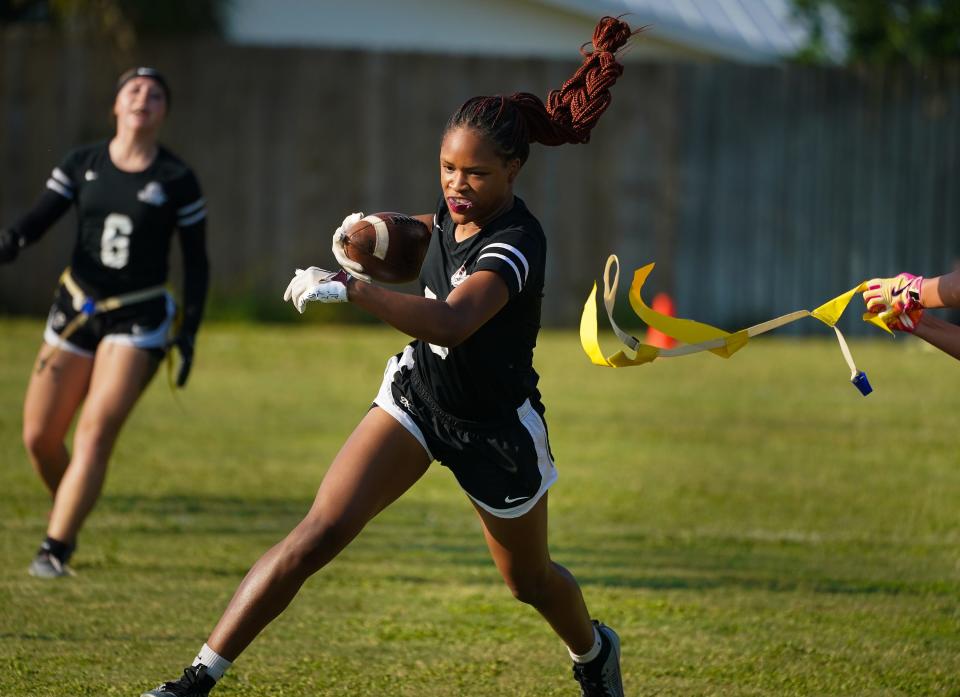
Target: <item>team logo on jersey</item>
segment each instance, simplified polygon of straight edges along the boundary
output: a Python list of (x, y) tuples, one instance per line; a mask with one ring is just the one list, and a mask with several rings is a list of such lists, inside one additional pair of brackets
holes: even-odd
[(84, 176), (85, 181), (95, 181), (98, 177), (96, 172), (88, 169), (85, 173)]
[(137, 193), (138, 200), (158, 207), (163, 205), (167, 199), (162, 187), (158, 182), (149, 182), (142, 190)]
[(56, 331), (58, 331), (66, 325), (67, 321), (65, 314), (61, 311), (56, 309), (53, 309), (50, 314), (49, 319), (51, 328)]
[(454, 288), (458, 287), (461, 284), (467, 279), (468, 275), (466, 271), (465, 266), (462, 265), (450, 278), (451, 286)]

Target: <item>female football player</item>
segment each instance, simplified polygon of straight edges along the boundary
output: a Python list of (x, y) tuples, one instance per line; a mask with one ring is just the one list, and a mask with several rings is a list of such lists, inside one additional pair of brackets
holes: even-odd
[[(28, 570), (34, 577), (53, 578), (72, 574), (68, 562), (75, 549), (78, 532), (98, 499), (105, 477), (107, 464), (122, 425), (155, 372), (167, 348), (175, 304), (166, 291), (169, 248), (174, 231), (178, 231), (184, 266), (183, 316), (175, 342), (182, 359), (176, 382), (183, 387), (188, 376), (208, 283), (208, 265), (205, 240), (206, 208), (196, 177), (185, 163), (158, 143), (158, 134), (170, 107), (170, 90), (164, 77), (153, 68), (129, 70), (118, 79), (113, 109), (117, 127), (112, 139), (73, 150), (54, 168), (41, 197), (30, 211), (0, 235), (0, 261), (11, 262), (22, 248), (39, 239), (75, 202), (78, 213), (78, 230), (70, 265), (63, 273), (48, 317), (42, 345), (27, 390), (24, 407), (23, 438), (27, 453), (53, 500), (46, 536)], [(65, 445), (65, 434), (79, 409), (71, 453)]]
[(551, 93), (546, 106), (533, 94), (471, 98), (447, 122), (440, 150), (441, 198), (434, 214), (418, 216), (433, 231), (420, 276), (423, 296), (401, 294), (358, 280), (364, 269), (343, 257), (342, 232), (358, 215), (349, 216), (334, 237), (335, 254), (351, 270), (333, 273), (312, 267), (295, 275), (284, 295), (302, 312), (306, 301), (352, 302), (415, 339), (399, 354), (389, 360), (376, 401), (334, 459), (321, 484), (310, 512), (285, 539), (264, 554), (248, 573), (191, 667), (179, 678), (145, 694), (149, 697), (204, 696), (261, 630), (287, 607), (305, 580), (333, 559), (374, 517), (412, 486), (436, 459), (452, 471), (477, 511), (495, 564), (515, 597), (537, 609), (569, 649), (583, 696), (622, 696), (618, 637), (610, 628), (591, 619), (574, 576), (550, 558), (547, 542), (547, 490), (557, 480), (531, 357), (539, 329), (547, 241), (537, 220), (512, 190), (533, 142), (545, 144), (584, 143), (611, 99), (608, 90), (623, 71), (614, 54), (631, 36), (629, 25), (607, 16), (598, 25), (584, 63), (562, 89)]
[(926, 279), (905, 272), (891, 278), (878, 278), (868, 281), (868, 289), (862, 293), (869, 312), (880, 314), (891, 329), (912, 333), (960, 361), (960, 327), (937, 317), (924, 313), (924, 309), (941, 308), (960, 308), (960, 269), (943, 275)]

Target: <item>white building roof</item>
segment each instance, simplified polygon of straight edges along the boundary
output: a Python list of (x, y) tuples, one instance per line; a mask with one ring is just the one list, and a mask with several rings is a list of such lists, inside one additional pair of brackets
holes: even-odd
[(235, 43), (322, 46), (345, 48), (511, 56), (570, 57), (573, 49), (588, 39), (598, 18), (605, 14), (622, 16), (634, 26), (651, 25), (643, 40), (633, 45), (633, 57), (687, 58), (698, 60), (721, 59), (760, 63), (773, 62), (794, 52), (802, 43), (803, 31), (792, 20), (789, 0), (483, 0), (252, 0), (232, 0), (226, 35)]
[(622, 15), (633, 24), (650, 24), (652, 33), (724, 58), (749, 62), (770, 62), (793, 53), (801, 47), (805, 38), (805, 29), (793, 18), (790, 0), (541, 0), (542, 4), (562, 8), (592, 16), (600, 14)]

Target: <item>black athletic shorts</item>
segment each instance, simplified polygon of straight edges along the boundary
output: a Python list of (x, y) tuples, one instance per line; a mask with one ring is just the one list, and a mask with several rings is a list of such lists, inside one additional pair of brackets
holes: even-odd
[(430, 458), (451, 469), (466, 494), (482, 508), (497, 517), (514, 518), (527, 513), (558, 478), (550, 449), (542, 405), (528, 400), (516, 410), (516, 417), (497, 422), (476, 422), (455, 418), (439, 408), (412, 369), (415, 361), (412, 348), (408, 346), (404, 351), (388, 361), (379, 393), (374, 403), (396, 418), (422, 445)]
[(67, 289), (61, 284), (56, 291), (44, 333), (45, 342), (66, 351), (80, 355), (92, 357), (101, 341), (113, 342), (149, 350), (162, 358), (175, 312), (175, 304), (169, 294), (135, 303), (109, 311), (95, 314), (65, 340), (60, 336), (69, 324), (80, 312), (74, 305), (73, 298)]

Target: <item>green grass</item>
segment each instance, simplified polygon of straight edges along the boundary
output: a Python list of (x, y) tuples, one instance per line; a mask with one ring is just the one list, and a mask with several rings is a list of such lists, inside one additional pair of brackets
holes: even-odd
[[(552, 555), (577, 574), (592, 612), (618, 629), (623, 640), (625, 682), (629, 695), (960, 695), (960, 470), (957, 453), (957, 363), (911, 339), (853, 342), (853, 352), (877, 390), (865, 400), (846, 381), (845, 366), (833, 340), (760, 340), (727, 362), (706, 354), (623, 371), (590, 367), (572, 332), (544, 332), (536, 357), (561, 478), (551, 495)], [(19, 441), (21, 400), (42, 327), (35, 321), (0, 320), (0, 696), (131, 695), (173, 676), (192, 659), (250, 564), (293, 526), (307, 509), (329, 460), (376, 393), (385, 359), (405, 342), (397, 333), (377, 327), (207, 325), (201, 337), (190, 388), (174, 399), (161, 378), (152, 385), (121, 435), (104, 494), (82, 534), (75, 579), (41, 583), (24, 572), (44, 529), (47, 502)], [(373, 523), (347, 551), (308, 583), (291, 607), (243, 655), (216, 691), (221, 695), (574, 696), (565, 650), (534, 611), (513, 601), (489, 559), (473, 512), (448, 472), (436, 465), (408, 494)]]

